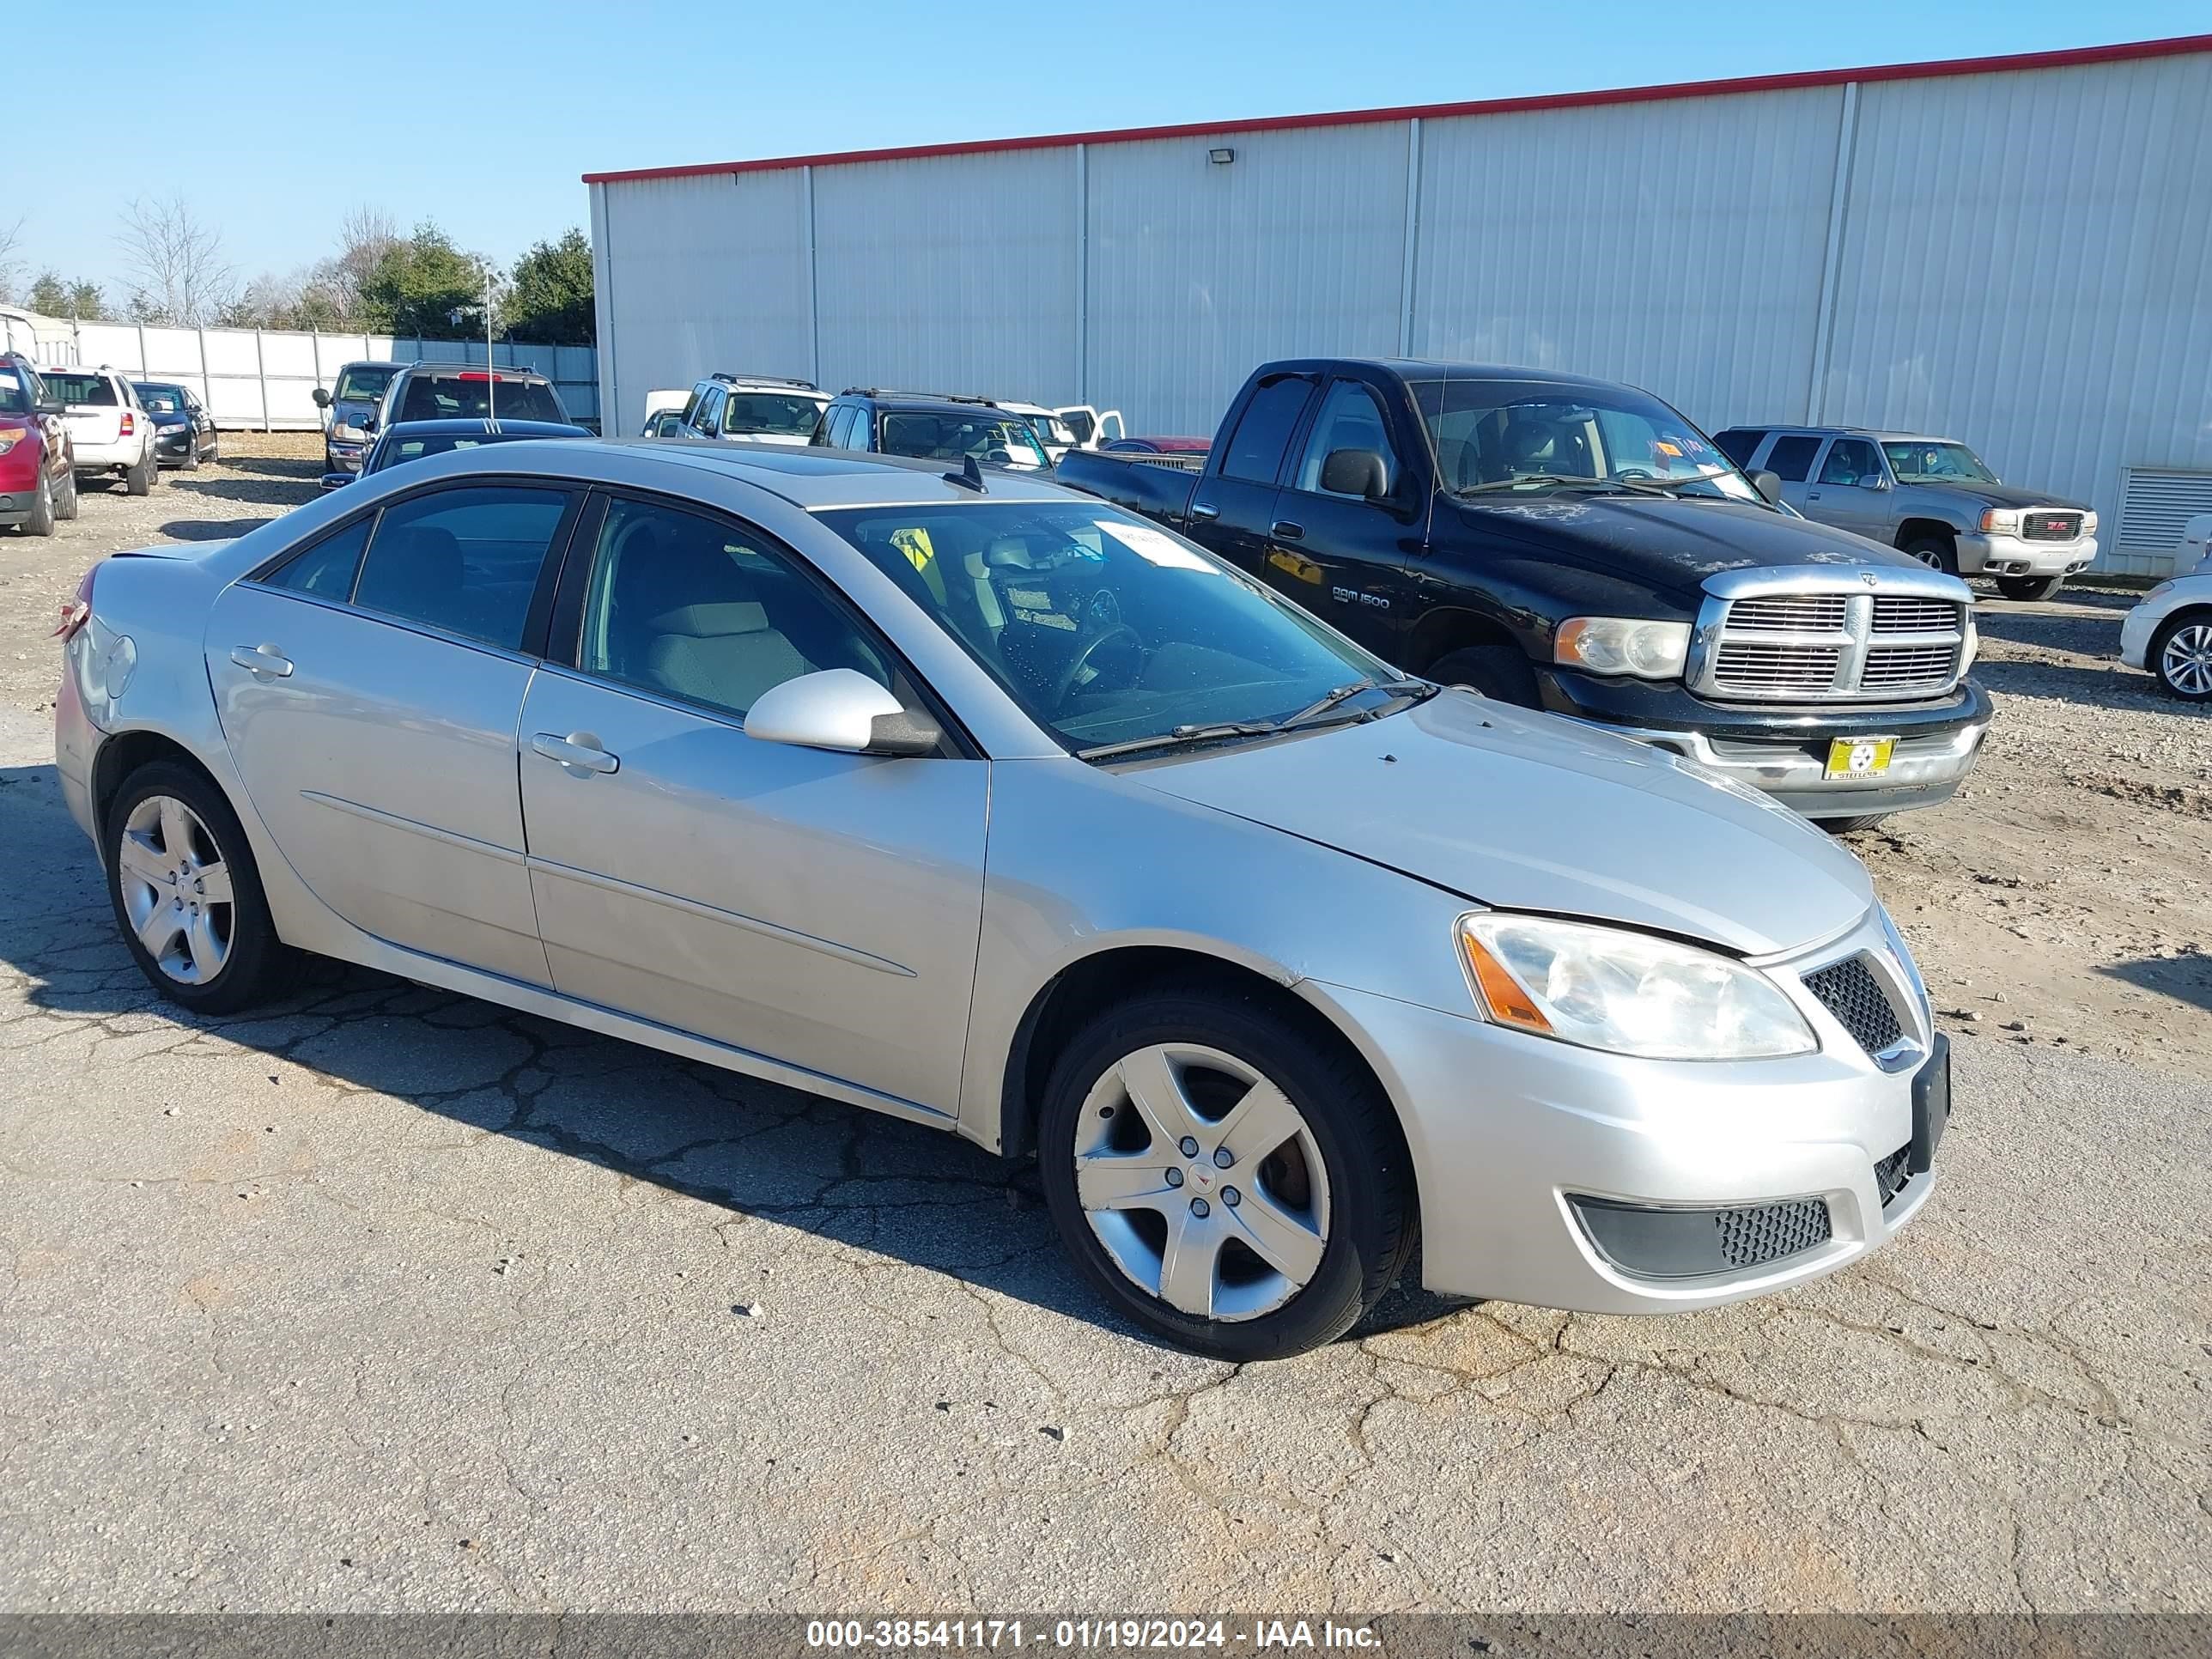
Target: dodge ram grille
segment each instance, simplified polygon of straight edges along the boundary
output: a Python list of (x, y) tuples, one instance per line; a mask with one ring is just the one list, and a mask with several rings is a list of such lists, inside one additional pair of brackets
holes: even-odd
[(1954, 600), (1911, 593), (1890, 593), (1863, 586), (1855, 590), (1756, 593), (1708, 603), (1692, 663), (1691, 690), (1723, 701), (1790, 702), (1868, 702), (1928, 697), (1947, 694), (1959, 680), (1966, 634), (1965, 606)]

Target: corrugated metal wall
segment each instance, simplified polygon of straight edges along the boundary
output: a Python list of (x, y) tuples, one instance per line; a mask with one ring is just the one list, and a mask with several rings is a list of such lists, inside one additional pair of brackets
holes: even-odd
[[(1353, 352), (1523, 363), (1618, 378), (1654, 390), (1710, 428), (1762, 419), (1924, 427), (1972, 441), (2003, 477), (2089, 501), (2115, 528), (2128, 468), (2212, 471), (2212, 53), (2056, 68), (1530, 111), (1181, 137), (592, 185), (605, 398), (625, 430), (641, 420), (645, 392), (720, 368), (1122, 408), (1135, 431), (1206, 433), (1251, 366), (1273, 356)], [(2151, 570), (2159, 556), (2130, 549), (2107, 564)]]

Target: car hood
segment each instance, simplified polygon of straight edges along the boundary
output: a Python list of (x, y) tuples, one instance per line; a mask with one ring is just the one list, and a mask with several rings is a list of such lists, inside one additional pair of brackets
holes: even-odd
[(148, 410), (147, 415), (150, 422), (158, 428), (165, 428), (191, 424), (191, 416), (182, 412), (161, 412)]
[(1549, 562), (1562, 560), (1677, 596), (1694, 595), (1709, 576), (1740, 568), (1891, 564), (1906, 569), (1921, 568), (1906, 556), (1855, 533), (1747, 502), (1660, 496), (1561, 495), (1518, 500), (1457, 498), (1453, 503), (1477, 536), (1499, 536), (1540, 550)]
[(373, 401), (358, 401), (349, 399), (334, 402), (330, 407), (332, 423), (360, 428), (364, 422), (375, 416), (380, 404)]
[(1998, 483), (1978, 483), (1961, 481), (1903, 484), (1899, 487), (1919, 491), (1938, 492), (1989, 507), (2021, 508), (2045, 507), (2087, 512), (2087, 506), (2050, 493)]
[(1794, 951), (1844, 932), (1863, 916), (1874, 896), (1865, 866), (1809, 823), (1745, 787), (1708, 777), (1673, 757), (1570, 720), (1512, 708), (1450, 690), (1395, 717), (1132, 769), (1128, 781), (1365, 859), (1486, 905), (1613, 922), (1701, 940), (1751, 957)]

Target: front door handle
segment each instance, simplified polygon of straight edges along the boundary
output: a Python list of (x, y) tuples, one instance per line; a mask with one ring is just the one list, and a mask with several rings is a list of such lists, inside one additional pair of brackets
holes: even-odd
[(1302, 526), (1288, 520), (1276, 520), (1271, 527), (1271, 533), (1276, 539), (1291, 541), (1302, 540), (1304, 532)]
[(230, 651), (230, 661), (264, 681), (290, 677), (294, 672), (294, 664), (282, 654), (280, 648), (272, 643), (264, 642), (257, 647), (234, 646)]
[(537, 755), (559, 763), (574, 776), (616, 773), (619, 764), (617, 757), (604, 749), (594, 734), (586, 732), (574, 732), (565, 736), (539, 732), (532, 738), (532, 749)]
[(1219, 517), (1219, 508), (1214, 505), (1205, 503), (1194, 503), (1189, 509), (1189, 517), (1198, 520), (1213, 520)]

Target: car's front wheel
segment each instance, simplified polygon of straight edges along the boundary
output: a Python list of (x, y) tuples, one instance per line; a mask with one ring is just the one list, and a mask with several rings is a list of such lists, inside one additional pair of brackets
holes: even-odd
[(194, 1012), (216, 1014), (240, 1011), (264, 999), (279, 979), (289, 953), (276, 937), (250, 845), (229, 803), (204, 775), (175, 761), (146, 764), (126, 780), (107, 812), (105, 840), (109, 886), (114, 914), (134, 960), (157, 991)]
[(1900, 547), (1901, 551), (1931, 568), (1948, 574), (1959, 574), (1955, 545), (1948, 537), (1923, 535), (1906, 541)]
[(2174, 696), (2193, 702), (2212, 702), (2212, 611), (2197, 611), (2168, 620), (2154, 640), (2148, 656), (2148, 665), (2164, 690)]
[(1532, 709), (1540, 707), (1540, 695), (1534, 672), (1520, 648), (1508, 642), (1492, 642), (1458, 649), (1440, 659), (1428, 669), (1427, 678), (1447, 686), (1466, 686), (1492, 700)]
[(2052, 576), (2001, 576), (1996, 579), (2000, 592), (2007, 599), (2017, 601), (2036, 601), (2048, 599), (2057, 595), (2065, 579), (2062, 574)]
[(1105, 1011), (1072, 1041), (1054, 1068), (1038, 1123), (1041, 1182), (1061, 1238), (1089, 1279), (1121, 1312), (1158, 1338), (1210, 1356), (1239, 1362), (1298, 1353), (1340, 1337), (1385, 1292), (1406, 1261), (1416, 1223), (1407, 1156), (1389, 1103), (1358, 1059), (1255, 998), (1194, 985), (1150, 990)]

